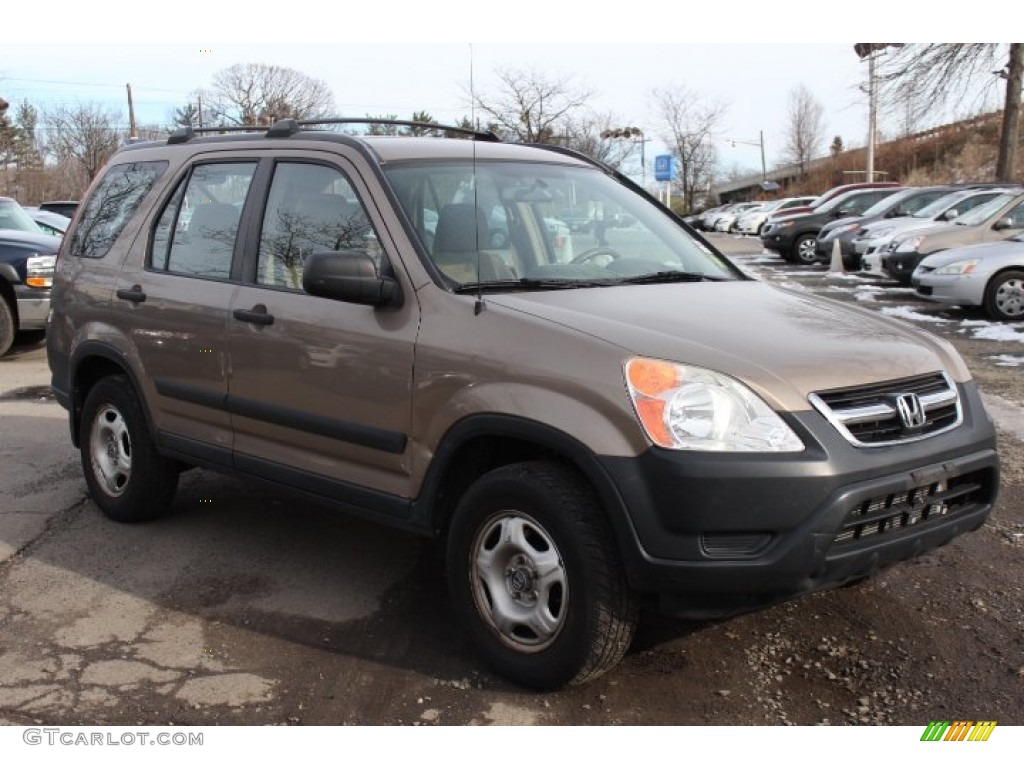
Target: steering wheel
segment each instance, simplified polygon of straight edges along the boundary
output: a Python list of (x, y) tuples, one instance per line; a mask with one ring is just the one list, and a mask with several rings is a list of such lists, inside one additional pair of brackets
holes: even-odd
[(586, 251), (573, 258), (570, 263), (577, 264), (585, 263), (594, 259), (599, 256), (607, 256), (612, 260), (623, 258), (621, 254), (614, 249), (608, 246), (597, 246)]

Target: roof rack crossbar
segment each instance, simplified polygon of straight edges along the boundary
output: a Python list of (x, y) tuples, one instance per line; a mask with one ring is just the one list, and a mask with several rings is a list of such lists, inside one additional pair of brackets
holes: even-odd
[(319, 125), (346, 124), (387, 125), (418, 128), (464, 134), (471, 136), (478, 140), (500, 142), (500, 138), (491, 131), (486, 131), (463, 127), (409, 120), (377, 118), (357, 118), (340, 117), (336, 118), (327, 118), (300, 120), (296, 123), (302, 127)]
[(400, 126), (468, 135), (477, 140), (492, 142), (501, 142), (500, 138), (492, 131), (418, 121), (395, 119), (357, 118), (337, 117), (300, 120), (285, 118), (275, 120), (273, 125), (219, 126), (200, 127), (186, 126), (176, 129), (167, 140), (171, 144), (186, 143), (198, 135), (247, 132), (264, 132), (268, 138), (280, 138), (287, 137), (299, 132), (300, 128), (322, 125), (351, 124)]

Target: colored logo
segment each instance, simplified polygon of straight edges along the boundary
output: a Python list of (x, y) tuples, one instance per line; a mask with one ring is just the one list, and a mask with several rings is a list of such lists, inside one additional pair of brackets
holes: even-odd
[(921, 741), (987, 741), (997, 723), (996, 721), (931, 721), (920, 738)]

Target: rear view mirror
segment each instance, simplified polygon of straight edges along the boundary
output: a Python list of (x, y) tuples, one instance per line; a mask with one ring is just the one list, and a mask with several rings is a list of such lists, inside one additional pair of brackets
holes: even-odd
[(995, 230), (1001, 230), (1017, 228), (1013, 220), (1009, 217), (1005, 217), (996, 221), (992, 228)]
[(955, 218), (959, 215), (957, 209), (953, 208), (946, 211), (942, 216), (943, 220), (949, 221)]

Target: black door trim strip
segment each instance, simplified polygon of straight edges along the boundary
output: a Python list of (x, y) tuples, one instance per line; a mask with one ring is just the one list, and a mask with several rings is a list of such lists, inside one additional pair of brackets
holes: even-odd
[(166, 379), (155, 379), (157, 392), (165, 396), (206, 407), (225, 410), (234, 415), (266, 422), (394, 454), (403, 454), (408, 437), (402, 433), (354, 423), (325, 418), (306, 412), (274, 405), (264, 402), (213, 391), (205, 388)]

